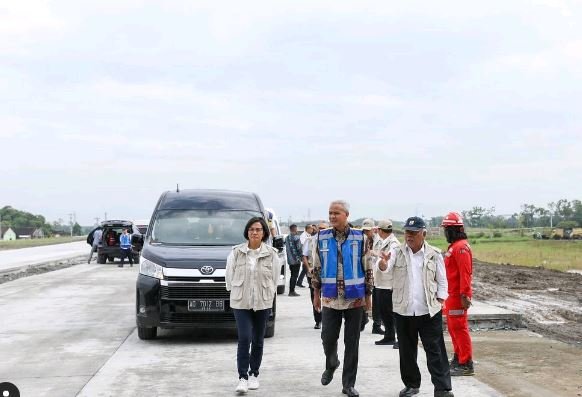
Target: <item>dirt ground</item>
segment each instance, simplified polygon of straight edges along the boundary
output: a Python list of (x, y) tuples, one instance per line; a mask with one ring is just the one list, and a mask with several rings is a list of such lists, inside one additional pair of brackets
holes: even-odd
[[(504, 331), (477, 331), (471, 333), (473, 344), (476, 377), (489, 385), (506, 397), (543, 397), (547, 396), (576, 397), (582, 396), (582, 349), (574, 347), (570, 344), (547, 338), (527, 330), (508, 330)], [(448, 352), (452, 349), (448, 344)]]
[(474, 261), (474, 295), (476, 299), (522, 313), (528, 329), (513, 331), (480, 331), (472, 332), (477, 377), (508, 397), (527, 396), (582, 396), (582, 275), (529, 267), (490, 264)]
[(539, 267), (527, 267), (511, 265), (498, 265), (474, 261), (474, 295), (475, 299), (522, 313), (528, 329), (557, 340), (582, 347), (582, 274), (560, 272)]

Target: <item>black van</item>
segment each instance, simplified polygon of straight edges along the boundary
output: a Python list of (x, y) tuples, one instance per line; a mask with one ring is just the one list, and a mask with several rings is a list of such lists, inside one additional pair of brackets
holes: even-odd
[[(219, 190), (182, 190), (163, 193), (155, 208), (145, 237), (136, 289), (136, 320), (139, 339), (152, 339), (156, 337), (158, 328), (236, 328), (234, 314), (229, 305), (229, 293), (226, 289), (225, 278), (226, 260), (233, 246), (245, 241), (243, 234), (244, 227), (250, 218), (256, 216), (266, 217), (266, 212), (259, 197), (253, 193)], [(276, 311), (276, 294), (272, 312), (267, 324), (266, 337), (274, 336)], [(275, 238), (272, 245), (282, 250), (284, 242), (279, 238)]]

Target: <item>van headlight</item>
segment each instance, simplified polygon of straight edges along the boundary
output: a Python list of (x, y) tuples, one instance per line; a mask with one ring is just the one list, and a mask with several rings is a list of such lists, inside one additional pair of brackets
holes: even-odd
[(164, 279), (163, 271), (163, 267), (153, 262), (142, 257), (140, 263), (140, 274), (151, 277), (156, 278), (161, 280)]

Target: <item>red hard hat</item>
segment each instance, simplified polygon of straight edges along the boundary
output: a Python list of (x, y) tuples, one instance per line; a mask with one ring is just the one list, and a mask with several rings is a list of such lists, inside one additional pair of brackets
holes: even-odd
[(455, 226), (464, 226), (462, 217), (459, 213), (455, 212), (449, 212), (444, 218), (441, 224), (442, 227)]

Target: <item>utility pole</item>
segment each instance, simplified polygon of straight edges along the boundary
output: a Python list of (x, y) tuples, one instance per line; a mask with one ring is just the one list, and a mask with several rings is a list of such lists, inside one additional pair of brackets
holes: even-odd
[(74, 213), (69, 213), (68, 216), (69, 214), (70, 231), (70, 235), (72, 238), (73, 234), (73, 219)]
[(107, 212), (105, 212), (104, 215), (104, 221), (108, 220), (107, 219)]

